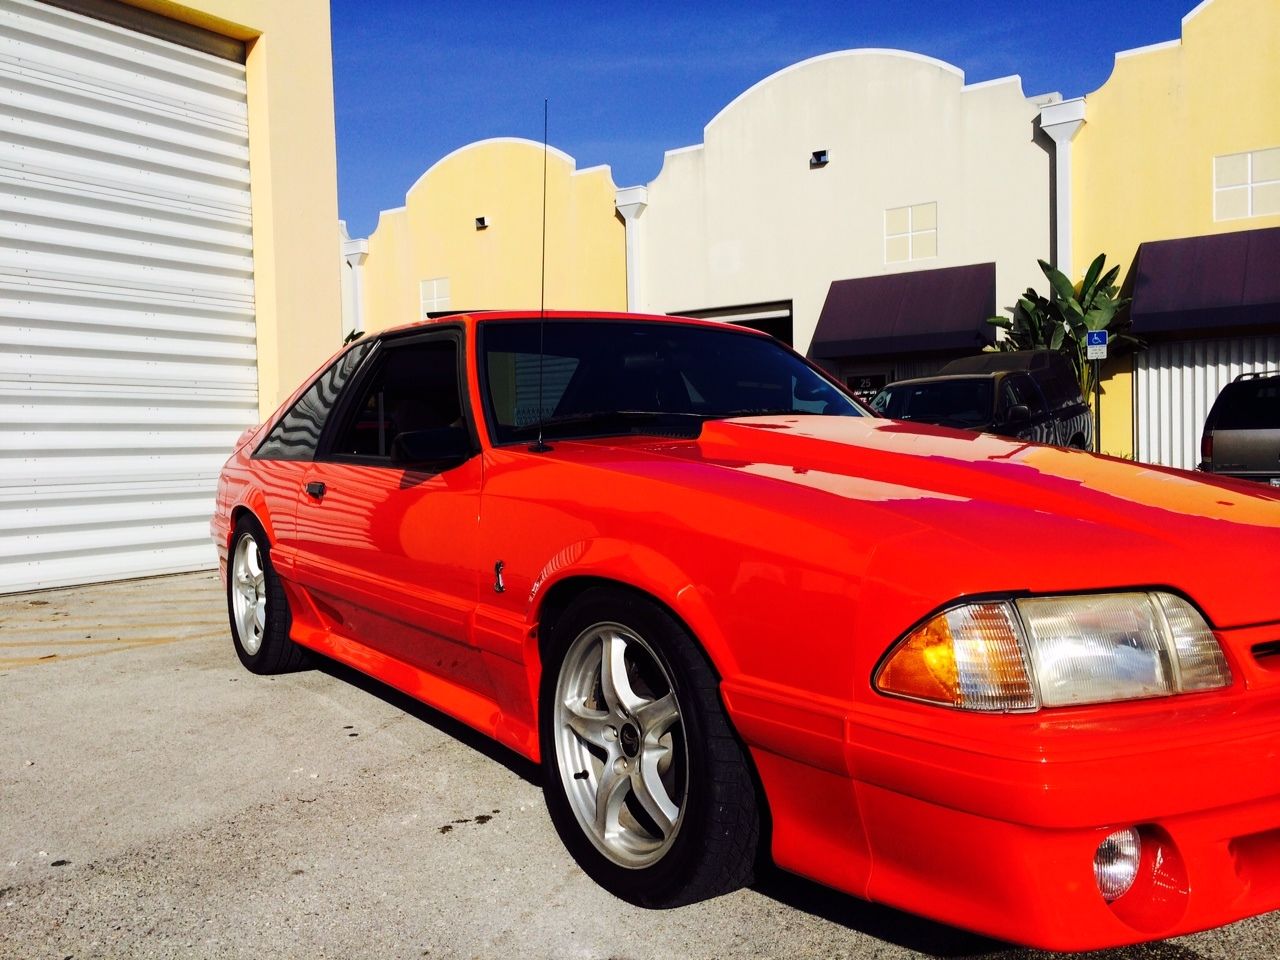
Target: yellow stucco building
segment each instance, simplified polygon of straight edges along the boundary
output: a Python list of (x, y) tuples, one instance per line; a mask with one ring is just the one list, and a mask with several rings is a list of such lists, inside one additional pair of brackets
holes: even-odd
[[(1100, 89), (1084, 98), (1084, 120), (1072, 144), (1072, 251), (1077, 276), (1097, 252), (1106, 252), (1110, 263), (1120, 263), (1134, 303), (1135, 330), (1150, 341), (1150, 349), (1118, 363), (1105, 387), (1103, 449), (1182, 467), (1195, 467), (1200, 429), (1218, 389), (1239, 373), (1278, 366), (1276, 337), (1238, 313), (1219, 323), (1205, 303), (1201, 318), (1184, 317), (1176, 327), (1144, 321), (1144, 299), (1170, 289), (1175, 277), (1150, 275), (1144, 287), (1140, 251), (1144, 244), (1280, 227), (1280, 5), (1276, 0), (1205, 0), (1182, 18), (1181, 38), (1117, 54), (1112, 75)], [(1177, 256), (1185, 271), (1196, 262), (1216, 275), (1234, 268), (1231, 253), (1202, 243), (1199, 248), (1165, 249), (1164, 257)], [(1205, 276), (1195, 286), (1204, 289), (1214, 278)]]
[(543, 298), (543, 183), (546, 176), (545, 305), (548, 309), (625, 310), (627, 305), (625, 227), (615, 208), (616, 190), (608, 166), (578, 169), (569, 155), (528, 140), (507, 138), (478, 141), (456, 150), (432, 165), (407, 192), (404, 207), (383, 211), (370, 238), (361, 281), (364, 328), (383, 329), (449, 310), (536, 309)]

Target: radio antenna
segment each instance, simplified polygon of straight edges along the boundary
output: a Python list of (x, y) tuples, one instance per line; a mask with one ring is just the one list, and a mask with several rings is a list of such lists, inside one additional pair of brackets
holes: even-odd
[(541, 259), (539, 325), (539, 366), (537, 410), (538, 420), (538, 432), (535, 444), (529, 448), (531, 452), (542, 453), (551, 449), (543, 440), (543, 430), (545, 415), (543, 396), (545, 361), (545, 329), (546, 323), (545, 306), (546, 254), (547, 178), (548, 127), (549, 99), (544, 97), (543, 164), (542, 193)]

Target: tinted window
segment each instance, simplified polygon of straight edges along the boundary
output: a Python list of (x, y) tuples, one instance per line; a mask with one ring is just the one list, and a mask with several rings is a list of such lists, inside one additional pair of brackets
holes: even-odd
[(1261, 379), (1232, 384), (1225, 388), (1215, 408), (1215, 429), (1234, 430), (1280, 429), (1280, 379)]
[(1036, 374), (1036, 379), (1044, 393), (1047, 401), (1052, 408), (1081, 402), (1079, 383), (1068, 374), (1072, 372), (1065, 360), (1062, 364), (1054, 364)]
[(480, 325), (481, 347), (489, 416), (497, 443), (508, 443), (531, 437), (542, 420), (547, 436), (585, 436), (619, 432), (618, 427), (592, 415), (613, 413), (658, 414), (690, 420), (785, 413), (858, 416), (866, 414), (837, 387), (775, 341), (735, 330), (653, 322), (573, 321), (547, 321), (540, 355), (539, 322), (491, 322)]
[(336, 456), (389, 459), (394, 439), (401, 433), (435, 430), (463, 424), (458, 369), (458, 346), (451, 337), (385, 347), (351, 408), (341, 432), (335, 439), (330, 452)]
[(317, 444), (326, 419), (338, 395), (370, 349), (374, 341), (364, 341), (356, 343), (319, 376), (313, 384), (286, 413), (271, 431), (255, 453), (255, 457), (266, 459), (293, 460), (314, 460)]
[(1006, 378), (1003, 384), (1004, 406), (1005, 411), (1016, 405), (1025, 405), (1033, 417), (1040, 415), (1044, 412), (1044, 405), (1038, 392), (1028, 376), (1014, 375)]
[(992, 377), (962, 378), (891, 385), (877, 397), (873, 406), (889, 418), (901, 420), (915, 420), (939, 424), (963, 426), (991, 422), (994, 403), (994, 387)]

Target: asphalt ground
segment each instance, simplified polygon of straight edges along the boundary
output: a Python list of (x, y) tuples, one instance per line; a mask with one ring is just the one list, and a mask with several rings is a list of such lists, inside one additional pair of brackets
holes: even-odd
[[(240, 668), (228, 639), (223, 595), (215, 575), (195, 574), (0, 598), (0, 956), (6, 958), (581, 958), (589, 960), (656, 958), (976, 958), (1022, 960), (1045, 957), (857, 900), (777, 871), (730, 897), (672, 911), (645, 911), (616, 900), (584, 877), (562, 848), (545, 813), (535, 768), (429, 708), (334, 664), (274, 678), (257, 678)], [(1280, 955), (1280, 912), (1180, 940), (1089, 956), (1154, 960), (1272, 960)]]

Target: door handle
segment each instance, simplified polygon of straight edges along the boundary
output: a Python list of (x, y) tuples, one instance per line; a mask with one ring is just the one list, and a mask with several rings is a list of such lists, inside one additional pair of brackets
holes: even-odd
[(326, 491), (326, 487), (325, 483), (318, 481), (310, 481), (305, 486), (305, 492), (311, 497), (317, 499), (322, 499)]

